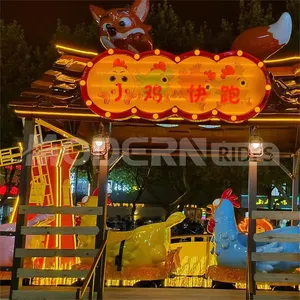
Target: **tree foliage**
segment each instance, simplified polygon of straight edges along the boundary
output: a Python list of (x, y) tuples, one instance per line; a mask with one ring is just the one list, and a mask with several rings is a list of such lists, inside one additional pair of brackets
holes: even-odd
[(24, 36), (24, 32), (20, 25), (15, 21), (6, 25), (3, 20), (0, 20), (1, 36), (1, 46), (0, 50), (1, 60), (1, 148), (10, 147), (15, 141), (16, 137), (20, 137), (22, 134), (19, 126), (16, 125), (17, 119), (10, 108), (8, 106), (8, 102), (13, 98), (19, 96), (23, 89), (30, 85), (33, 79), (40, 62), (40, 55), (38, 51), (34, 51), (25, 40)]
[(165, 0), (163, 4), (159, 3), (154, 3), (151, 7), (150, 12), (147, 19), (147, 23), (152, 26), (151, 34), (154, 44), (155, 48), (163, 49), (167, 51), (171, 51), (175, 53), (180, 53), (191, 50), (200, 46), (200, 35), (195, 29), (194, 23), (189, 20), (184, 22), (180, 18), (175, 12), (172, 6)]
[(294, 53), (299, 55), (300, 49), (300, 44), (299, 40), (300, 34), (300, 20), (299, 16), (300, 6), (300, 2), (297, 0), (286, 0), (286, 7), (287, 11), (291, 14), (293, 23), (293, 29), (292, 33), (291, 38), (288, 44), (283, 50), (283, 51), (290, 52), (294, 52)]
[(264, 8), (261, 1), (259, 0), (249, 0), (251, 1), (240, 0), (239, 4), (240, 10), (239, 16), (238, 27), (239, 32), (242, 32), (252, 27), (268, 25), (272, 24), (274, 20), (272, 10), (272, 6), (270, 3), (267, 8)]

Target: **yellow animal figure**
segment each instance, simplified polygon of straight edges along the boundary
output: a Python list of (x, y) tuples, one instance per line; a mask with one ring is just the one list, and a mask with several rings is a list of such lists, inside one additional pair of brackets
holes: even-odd
[(116, 102), (123, 101), (124, 105), (129, 105), (130, 103), (137, 95), (134, 91), (135, 87), (135, 82), (134, 78), (130, 73), (127, 68), (124, 60), (117, 59), (113, 62), (113, 66), (109, 72), (105, 75), (105, 79), (102, 83), (102, 88), (98, 95), (100, 97), (104, 99), (104, 104), (108, 104), (112, 101)]
[[(176, 212), (169, 217), (165, 222), (158, 223), (142, 226), (134, 230), (125, 232), (111, 231), (108, 232), (107, 251), (107, 255), (106, 257), (107, 263), (115, 264), (116, 257), (118, 256), (121, 248), (123, 248), (122, 259), (121, 263), (122, 267), (130, 266), (131, 267), (157, 267), (161, 266), (166, 262), (168, 254), (171, 250), (170, 245), (170, 228), (181, 222), (185, 219), (184, 213)], [(94, 248), (95, 242), (95, 236), (84, 236), (78, 235), (78, 248), (81, 249)], [(83, 216), (81, 220), (81, 226), (95, 226), (96, 222), (96, 216)], [(93, 207), (97, 206), (98, 196), (92, 196), (85, 199), (85, 206)], [(82, 264), (87, 264), (91, 263), (91, 259), (82, 259)], [(120, 245), (123, 240), (123, 247)]]
[(183, 221), (185, 217), (182, 213), (178, 212), (173, 214), (164, 222), (142, 226), (132, 231), (123, 234), (119, 232), (110, 231), (108, 235), (107, 254), (107, 261), (112, 263), (115, 261), (115, 257), (119, 254), (120, 244), (122, 240), (125, 240), (123, 251), (122, 264), (124, 267), (129, 265), (132, 267), (149, 267), (158, 266), (166, 261), (167, 254), (170, 250), (169, 244), (170, 238), (170, 228), (175, 225)]

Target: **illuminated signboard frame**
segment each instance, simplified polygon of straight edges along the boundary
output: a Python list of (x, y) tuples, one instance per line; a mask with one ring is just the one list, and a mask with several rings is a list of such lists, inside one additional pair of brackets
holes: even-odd
[[(115, 50), (111, 49), (100, 54), (88, 63), (80, 81), (80, 86), (82, 98), (89, 109), (104, 119), (113, 120), (125, 120), (136, 117), (157, 122), (173, 117), (179, 117), (192, 122), (201, 122), (213, 119), (218, 119), (230, 123), (240, 123), (254, 117), (262, 111), (266, 104), (271, 92), (271, 83), (268, 72), (263, 62), (249, 54), (241, 51), (230, 51), (219, 54), (214, 54), (197, 50), (185, 53), (178, 56), (164, 51), (157, 50), (144, 52), (139, 54), (135, 54), (131, 52), (122, 50)], [(265, 87), (263, 99), (253, 109), (244, 114), (237, 115), (224, 113), (217, 108), (211, 110), (206, 112), (193, 113), (189, 113), (181, 109), (175, 105), (165, 111), (156, 113), (144, 111), (134, 106), (119, 112), (114, 112), (103, 109), (104, 105), (100, 107), (93, 102), (88, 93), (88, 82), (90, 73), (93, 67), (101, 60), (113, 54), (117, 59), (117, 55), (125, 55), (137, 61), (150, 56), (157, 56), (169, 59), (171, 61), (177, 64), (182, 62), (186, 59), (195, 56), (208, 58), (215, 62), (218, 62), (227, 57), (243, 57), (254, 63), (263, 73), (265, 80)]]

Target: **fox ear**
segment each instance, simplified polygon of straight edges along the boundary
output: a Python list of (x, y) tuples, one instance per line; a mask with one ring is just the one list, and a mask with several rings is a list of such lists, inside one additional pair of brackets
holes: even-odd
[(94, 19), (99, 25), (100, 22), (100, 20), (101, 16), (105, 13), (105, 10), (100, 7), (94, 6), (95, 5), (90, 5), (89, 7), (92, 15)]
[(138, 16), (139, 20), (140, 19), (143, 23), (147, 17), (149, 11), (150, 5), (149, 0), (135, 0), (131, 7), (131, 11)]

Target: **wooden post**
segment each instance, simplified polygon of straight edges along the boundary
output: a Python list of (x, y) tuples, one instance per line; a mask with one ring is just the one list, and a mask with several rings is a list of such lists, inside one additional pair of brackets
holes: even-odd
[[(253, 210), (256, 210), (257, 185), (257, 161), (253, 160), (254, 159), (249, 158), (249, 163), (248, 186), (248, 208), (249, 228), (247, 240), (247, 277), (246, 275), (247, 281), (247, 299), (252, 300), (254, 295), (256, 294), (256, 285), (254, 277), (256, 270), (256, 262), (252, 262), (252, 252), (256, 252), (256, 244), (254, 240), (254, 235), (256, 232), (256, 219), (252, 219), (252, 214)], [(250, 136), (252, 132), (252, 129), (250, 129)]]
[[(19, 197), (19, 205), (27, 205), (29, 201), (30, 193), (30, 189), (31, 173), (34, 138), (34, 129), (35, 123), (34, 119), (26, 118), (24, 124), (24, 150), (22, 154), (22, 169), (20, 178)], [(22, 279), (17, 278), (17, 272), (18, 268), (22, 268), (23, 263), (23, 259), (15, 256), (15, 252), (17, 248), (25, 248), (25, 236), (21, 235), (21, 226), (25, 226), (26, 219), (24, 214), (18, 214), (18, 210), (17, 215), (15, 237), (14, 250), (13, 263), (10, 295), (10, 299), (12, 299), (13, 290), (18, 290)]]
[[(293, 157), (293, 173), (292, 190), (292, 211), (298, 211), (297, 199), (299, 194), (299, 168), (297, 167), (300, 162), (300, 155), (298, 154)], [(298, 221), (294, 220), (292, 220), (291, 225), (292, 225), (296, 226)]]
[[(99, 229), (99, 233), (96, 237), (96, 248), (99, 249), (106, 238), (106, 228), (107, 206), (107, 191), (108, 169), (108, 151), (104, 156), (100, 158), (99, 163), (99, 170), (98, 185), (99, 189), (98, 198), (98, 207), (103, 207), (103, 214), (97, 216), (97, 225)], [(95, 290), (97, 293), (97, 300), (102, 300), (104, 295), (105, 271), (106, 250), (105, 248), (100, 262), (96, 268), (95, 275)], [(110, 135), (110, 124), (104, 124), (104, 131)]]

